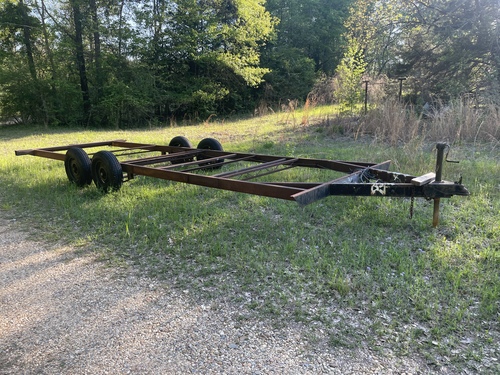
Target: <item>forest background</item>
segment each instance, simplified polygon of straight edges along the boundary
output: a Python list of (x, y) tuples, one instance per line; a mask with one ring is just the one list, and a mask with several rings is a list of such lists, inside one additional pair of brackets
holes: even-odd
[(404, 90), (399, 91), (399, 98), (423, 112), (427, 107), (464, 99), (478, 107), (483, 103), (494, 103), (497, 110), (500, 98), (500, 1), (494, 0), (177, 0), (0, 0), (0, 117), (5, 121), (41, 124), (47, 127), (65, 126), (125, 128), (177, 123), (246, 114), (261, 114), (306, 103), (310, 105), (336, 103), (352, 109), (367, 94), (373, 102), (396, 96), (404, 81)]

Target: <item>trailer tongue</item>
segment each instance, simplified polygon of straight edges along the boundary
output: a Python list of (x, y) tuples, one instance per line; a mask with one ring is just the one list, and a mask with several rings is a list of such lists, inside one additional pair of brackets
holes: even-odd
[[(295, 201), (302, 205), (307, 205), (328, 196), (359, 196), (406, 197), (411, 199), (410, 215), (412, 215), (414, 198), (419, 197), (434, 200), (433, 225), (437, 227), (439, 219), (439, 203), (441, 198), (449, 198), (455, 195), (468, 196), (469, 192), (460, 182), (451, 182), (442, 180), (444, 154), (448, 146), (442, 142), (437, 144), (437, 156), (435, 172), (419, 176), (389, 171), (390, 161), (379, 163), (353, 162), (226, 152), (218, 141), (212, 138), (204, 138), (195, 149), (186, 138), (179, 136), (172, 139), (168, 146), (127, 142), (123, 140), (108, 141), (16, 151), (16, 155), (30, 155), (64, 161), (67, 176), (70, 181), (82, 187), (94, 181), (95, 185), (104, 192), (120, 189), (124, 181), (130, 180), (139, 175), (244, 193)], [(339, 172), (345, 175), (322, 182), (266, 181), (263, 177), (273, 175), (294, 168), (311, 168), (317, 170)]]

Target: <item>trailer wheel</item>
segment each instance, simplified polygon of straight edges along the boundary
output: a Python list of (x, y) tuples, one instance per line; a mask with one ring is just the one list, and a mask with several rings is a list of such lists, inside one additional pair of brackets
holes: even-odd
[(116, 157), (112, 152), (106, 151), (99, 151), (93, 156), (91, 164), (92, 179), (98, 189), (106, 193), (110, 190), (115, 192), (121, 188), (123, 181), (123, 174), (121, 165)]
[(182, 147), (192, 148), (192, 144), (191, 143), (186, 137), (182, 136), (176, 136), (170, 141), (169, 146)]
[[(170, 141), (169, 146), (177, 147), (181, 147), (192, 148), (192, 144), (190, 142), (186, 137), (182, 136), (176, 136)], [(188, 158), (186, 158), (175, 160), (170, 163), (174, 164), (178, 164), (185, 163), (193, 161), (192, 157)]]
[[(203, 149), (219, 151), (223, 151), (223, 147), (219, 141), (213, 138), (205, 138), (199, 142), (197, 149)], [(221, 163), (225, 160), (222, 158), (215, 161), (203, 163), (198, 164), (204, 168), (202, 169), (210, 170), (219, 169), (223, 166), (218, 163)], [(198, 161), (210, 158), (209, 156), (202, 155), (198, 155), (197, 158)]]
[(91, 167), (91, 162), (89, 157), (86, 152), (82, 149), (78, 147), (72, 147), (67, 150), (64, 162), (65, 168), (66, 173), (68, 178), (71, 183), (75, 183), (79, 187), (83, 187), (90, 184), (92, 182)]

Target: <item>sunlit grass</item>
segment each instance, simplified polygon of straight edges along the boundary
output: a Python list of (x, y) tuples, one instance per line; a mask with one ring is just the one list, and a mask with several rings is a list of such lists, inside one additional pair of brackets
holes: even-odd
[[(417, 175), (433, 171), (435, 162), (434, 147), (418, 142), (392, 148), (366, 139), (356, 141), (327, 133), (322, 126), (300, 124), (302, 114), (277, 113), (270, 116), (233, 122), (215, 121), (201, 125), (125, 131), (72, 131), (19, 127), (0, 128), (0, 208), (3, 216), (14, 218), (48, 241), (61, 241), (88, 248), (109, 264), (129, 265), (180, 288), (187, 288), (200, 298), (229, 301), (240, 306), (242, 313), (268, 317), (281, 324), (293, 320), (322, 331), (332, 345), (356, 346), (366, 345), (373, 349), (390, 349), (400, 354), (418, 353), (437, 366), (451, 363), (458, 367), (496, 372), (498, 363), (484, 368), (485, 358), (498, 357), (500, 281), (500, 215), (500, 159), (490, 148), (463, 145), (452, 149), (452, 158), (461, 160), (461, 164), (446, 164), (444, 178), (454, 181), (463, 176), (463, 183), (472, 192), (470, 197), (442, 199), (440, 227), (432, 229), (432, 202), (416, 199), (413, 219), (409, 219), (410, 201), (406, 199), (346, 197), (331, 197), (305, 207), (290, 202), (142, 177), (126, 182), (119, 192), (103, 195), (92, 186), (80, 190), (68, 183), (62, 162), (28, 156), (16, 157), (13, 150), (74, 143), (119, 139), (137, 142), (167, 144), (174, 136), (184, 135), (195, 145), (205, 137), (216, 137), (228, 151), (254, 152), (277, 155), (377, 162), (393, 159), (393, 170)], [(321, 172), (291, 170), (280, 175), (280, 179), (329, 179)], [(325, 116), (327, 109), (318, 109), (317, 117)]]

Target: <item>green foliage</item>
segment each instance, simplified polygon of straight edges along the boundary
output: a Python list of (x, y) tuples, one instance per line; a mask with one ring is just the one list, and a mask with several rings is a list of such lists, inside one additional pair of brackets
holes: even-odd
[[(277, 39), (274, 44), (281, 49), (292, 51), (296, 49), (302, 51), (303, 56), (313, 60), (315, 64), (316, 71), (329, 75), (333, 74), (342, 54), (343, 41), (342, 36), (345, 31), (344, 22), (348, 14), (348, 9), (352, 0), (310, 0), (306, 1), (296, 0), (267, 0), (267, 9), (280, 20), (277, 30)], [(275, 63), (279, 65), (279, 60)]]
[(394, 78), (403, 76), (412, 78), (413, 97), (418, 96), (427, 102), (436, 97), (447, 100), (472, 92), (498, 97), (500, 86), (500, 47), (498, 43), (498, 0), (461, 0), (397, 1), (355, 0), (350, 17), (346, 25), (350, 36), (358, 39), (364, 52), (370, 74), (375, 75), (384, 74)]
[(302, 53), (302, 51), (296, 48), (276, 47), (278, 48), (266, 51), (264, 58), (264, 63), (272, 70), (264, 77), (267, 84), (266, 91), (265, 100), (272, 103), (282, 103), (288, 100), (293, 100), (298, 99), (302, 101), (306, 98), (312, 87), (316, 78), (315, 65), (313, 60)]
[[(29, 10), (23, 2), (4, 2), (0, 4), (0, 34), (1, 42), (0, 66), (5, 66), (0, 73), (0, 89), (4, 84), (5, 88), (2, 96), (6, 103), (6, 110), (3, 116), (22, 118), (40, 122), (43, 118), (43, 92), (42, 87), (38, 82), (36, 69), (33, 56), (33, 45), (35, 36), (33, 30), (37, 30), (39, 23), (37, 19), (28, 15)], [(22, 59), (14, 57), (10, 51), (20, 49), (24, 55)]]
[(446, 101), (472, 92), (497, 99), (500, 95), (500, 51), (498, 41), (498, 0), (446, 0), (410, 1), (387, 0), (151, 0), (111, 2), (103, 1), (87, 1), (51, 2), (26, 0), (0, 2), (0, 116), (47, 125), (117, 126), (121, 127), (180, 119), (204, 119), (215, 114), (223, 115), (252, 110), (261, 105), (270, 106), (289, 100), (303, 101), (313, 88), (318, 77), (327, 77), (327, 83), (335, 73), (337, 81), (337, 99), (347, 108), (352, 108), (359, 98), (361, 66), (370, 77), (405, 77), (405, 96), (418, 103), (429, 102), (437, 97)]
[(224, 22), (221, 26), (219, 24), (211, 25), (208, 28), (214, 39), (216, 38), (220, 40), (221, 46), (211, 52), (216, 62), (228, 67), (238, 76), (242, 78), (248, 85), (255, 87), (260, 84), (265, 73), (269, 72), (269, 69), (260, 67), (260, 54), (258, 50), (259, 44), (267, 41), (273, 32), (276, 21), (266, 10), (264, 6), (265, 1), (261, 0), (235, 0), (234, 5), (237, 9), (233, 19), (228, 20), (223, 18)]
[[(422, 47), (422, 38), (415, 38), (415, 43), (411, 46), (414, 50), (406, 51), (407, 59), (414, 62), (414, 69), (423, 68), (429, 72), (427, 76), (432, 89), (443, 97), (455, 97), (464, 92), (487, 90), (498, 90), (500, 83), (500, 63), (496, 57), (500, 52), (500, 47), (496, 41), (498, 33), (498, 1), (485, 1), (477, 2), (461, 1), (452, 7), (448, 4), (439, 4), (439, 11), (444, 13), (448, 16), (443, 20), (435, 12), (429, 12), (428, 18), (434, 25), (431, 37), (431, 45), (436, 47), (430, 50), (429, 46)], [(416, 57), (415, 53), (421, 54)]]
[(149, 113), (151, 105), (146, 96), (140, 96), (140, 91), (133, 89), (128, 85), (121, 81), (116, 80), (109, 83), (105, 88), (102, 98), (97, 107), (100, 115), (104, 117), (102, 121), (115, 127), (116, 128), (136, 126), (138, 122), (142, 121), (153, 113)]
[[(174, 116), (191, 116), (195, 118), (203, 118), (217, 111), (220, 103), (226, 100), (231, 91), (245, 90), (245, 86), (256, 87), (261, 83), (264, 75), (269, 70), (260, 66), (260, 57), (259, 46), (271, 37), (275, 21), (265, 9), (262, 1), (253, 1), (241, 0), (208, 2), (201, 4), (193, 0), (180, 0), (164, 14), (157, 15), (169, 24), (169, 28), (158, 28), (149, 43), (157, 44), (145, 55), (154, 65), (154, 74), (160, 76), (162, 81), (156, 86), (166, 104), (168, 114)], [(146, 26), (151, 22), (145, 13), (142, 20)]]
[(397, 56), (398, 38), (400, 38), (401, 18), (402, 16), (398, 7), (398, 2), (392, 1), (356, 0), (351, 4), (348, 17), (345, 24), (347, 36), (347, 39), (355, 39), (363, 51), (368, 71), (371, 76), (378, 76), (388, 72), (398, 60)]
[(365, 72), (367, 64), (365, 63), (363, 54), (358, 41), (354, 39), (349, 39), (344, 56), (337, 68), (335, 76), (336, 80), (335, 97), (339, 104), (347, 109), (353, 110), (354, 106), (360, 102), (362, 97), (362, 77)]
[(1, 114), (3, 118), (15, 119), (21, 122), (49, 125), (76, 125), (81, 123), (81, 106), (80, 102), (81, 94), (77, 86), (65, 80), (55, 80), (49, 77), (40, 76), (36, 81), (32, 80), (28, 72), (28, 67), (13, 56), (8, 56), (15, 61), (4, 60), (3, 67), (0, 71), (0, 85), (2, 89), (1, 104)]
[[(122, 2), (119, 7), (98, 1), (53, 4), (58, 11), (48, 14), (43, 2), (31, 2), (22, 7), (17, 3), (3, 2), (0, 13), (0, 37), (2, 41), (0, 52), (0, 87), (2, 91), (0, 107), (3, 116), (30, 119), (34, 123), (125, 127), (134, 124), (179, 117), (201, 118), (217, 112), (229, 113), (235, 110), (248, 109), (253, 103), (251, 92), (263, 82), (263, 76), (270, 71), (260, 64), (260, 48), (272, 35), (277, 20), (266, 11), (263, 1), (233, 0), (200, 1), (196, 0), (153, 0), (142, 2)], [(22, 18), (30, 12), (29, 24)]]

